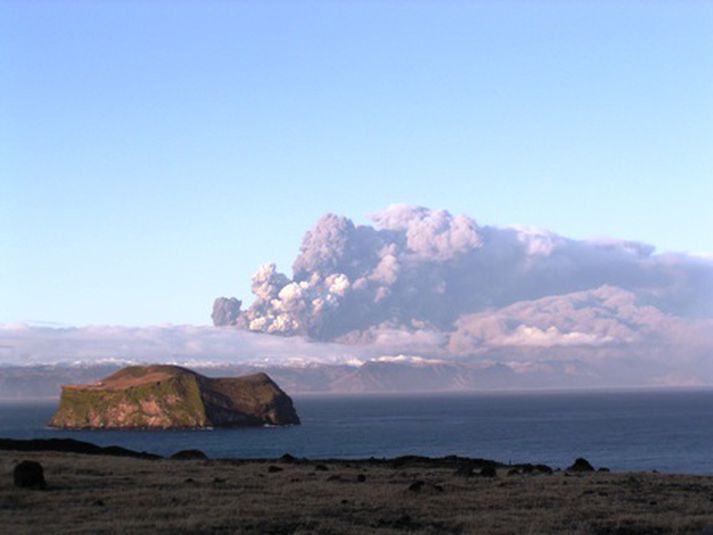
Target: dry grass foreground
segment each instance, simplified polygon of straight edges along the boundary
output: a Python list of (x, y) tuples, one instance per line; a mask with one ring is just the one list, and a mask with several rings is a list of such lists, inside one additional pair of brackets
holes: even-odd
[[(457, 476), (452, 469), (420, 467), (396, 468), (364, 462), (353, 463), (147, 460), (59, 453), (37, 453), (0, 451), (0, 532), (9, 534), (36, 533), (323, 533), (394, 533), (676, 533), (713, 532), (713, 477), (640, 473), (618, 474), (612, 473), (507, 475), (507, 469), (499, 469), (496, 478)], [(43, 491), (18, 489), (13, 486), (12, 469), (22, 458), (42, 462), (49, 489)], [(424, 482), (419, 491), (408, 490), (415, 481)]]

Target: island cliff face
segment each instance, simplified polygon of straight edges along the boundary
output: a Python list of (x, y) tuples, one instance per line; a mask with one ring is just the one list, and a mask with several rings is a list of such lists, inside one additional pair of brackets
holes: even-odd
[(50, 422), (51, 427), (80, 429), (143, 428), (194, 428), (227, 426), (298, 425), (300, 421), (290, 398), (268, 375), (261, 373), (234, 378), (209, 378), (182, 367), (165, 365), (126, 367), (94, 384), (63, 386), (59, 409)]

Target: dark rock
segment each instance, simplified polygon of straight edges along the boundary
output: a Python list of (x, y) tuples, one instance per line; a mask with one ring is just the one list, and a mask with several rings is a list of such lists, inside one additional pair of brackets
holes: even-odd
[(507, 475), (510, 476), (514, 476), (519, 475), (522, 473), (516, 468), (511, 468), (513, 469), (508, 470)]
[(328, 467), (322, 464), (317, 464), (314, 468), (315, 471), (328, 471), (329, 469)]
[(427, 457), (412, 455), (407, 455), (403, 456), (397, 457), (390, 461), (393, 468), (402, 468), (417, 465), (425, 461), (429, 461)]
[(32, 439), (28, 440), (14, 439), (0, 439), (0, 450), (29, 451), (51, 451), (95, 455), (101, 455), (142, 458), (145, 459), (161, 459), (161, 456), (143, 452), (139, 452), (116, 446), (101, 447), (91, 443), (70, 439), (54, 439)]
[(200, 450), (194, 449), (190, 449), (186, 450), (182, 450), (175, 453), (169, 459), (176, 460), (207, 460), (208, 458), (205, 453)]
[(550, 475), (554, 472), (552, 468), (547, 465), (541, 464), (533, 464), (527, 463), (519, 467), (523, 474), (533, 474), (537, 472)]
[(481, 469), (480, 474), (480, 476), (485, 477), (496, 477), (497, 473), (495, 467), (491, 466), (485, 466)]
[(576, 459), (574, 463), (569, 467), (568, 466), (567, 471), (572, 472), (593, 472), (594, 470), (593, 466), (585, 459), (580, 457)]
[(213, 480), (214, 484), (215, 483), (221, 484), (226, 482), (226, 479), (224, 478), (215, 477)]
[(412, 532), (417, 530), (423, 527), (420, 523), (414, 522), (412, 518), (407, 514), (403, 514), (393, 518), (382, 518), (378, 520), (375, 527), (378, 528), (388, 528), (401, 531)]
[(444, 488), (440, 485), (436, 484), (432, 484), (419, 480), (417, 480), (408, 486), (408, 491), (415, 493), (427, 493), (432, 494), (444, 492)]
[(553, 474), (553, 470), (550, 466), (542, 464), (538, 464), (534, 466), (536, 470), (544, 474), (549, 475)]
[(424, 486), (426, 482), (418, 480), (420, 481), (418, 481), (413, 482), (410, 486), (409, 484), (408, 490), (414, 492), (420, 492)]
[(363, 474), (359, 474), (357, 477), (357, 481), (360, 482), (365, 482), (366, 480), (366, 476)]
[(40, 489), (46, 489), (46, 482), (44, 476), (43, 468), (41, 464), (35, 461), (23, 460), (14, 467), (13, 475), (14, 479), (14, 485), (21, 488)]
[(462, 477), (470, 477), (474, 475), (473, 472), (473, 467), (469, 465), (463, 465), (459, 467), (458, 467), (454, 473), (455, 476)]
[(270, 473), (274, 473), (283, 471), (283, 468), (274, 465), (270, 465), (268, 468), (268, 472)]
[(103, 500), (99, 499), (98, 499), (93, 502), (93, 505), (100, 507), (104, 507), (105, 506), (105, 502)]
[(600, 472), (604, 472), (606, 473), (610, 472), (610, 469), (606, 467), (601, 467), (596, 471)]

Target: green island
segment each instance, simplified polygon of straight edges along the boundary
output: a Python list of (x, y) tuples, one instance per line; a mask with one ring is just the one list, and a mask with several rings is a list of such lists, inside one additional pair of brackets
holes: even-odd
[(167, 429), (272, 425), (298, 425), (300, 421), (290, 397), (264, 372), (235, 378), (210, 378), (182, 367), (169, 365), (128, 366), (92, 385), (63, 385), (59, 407), (49, 424), (53, 427), (68, 429), (135, 429), (146, 428)]

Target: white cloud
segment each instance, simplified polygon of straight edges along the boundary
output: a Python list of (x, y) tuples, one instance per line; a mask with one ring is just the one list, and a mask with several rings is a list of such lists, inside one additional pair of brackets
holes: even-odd
[(113, 359), (120, 361), (155, 362), (206, 362), (219, 363), (286, 362), (292, 359), (326, 363), (339, 362), (355, 357), (363, 352), (352, 346), (326, 343), (316, 343), (300, 337), (285, 338), (233, 329), (186, 325), (141, 327), (98, 326), (54, 328), (14, 324), (0, 324), (0, 364), (28, 364), (84, 361), (91, 362)]
[(599, 345), (616, 342), (615, 338), (611, 336), (601, 336), (594, 334), (575, 331), (563, 333), (556, 327), (552, 325), (544, 329), (533, 326), (524, 325), (520, 325), (510, 334), (506, 335), (495, 341), (500, 345), (507, 346), (511, 345), (516, 346), (566, 346)]

